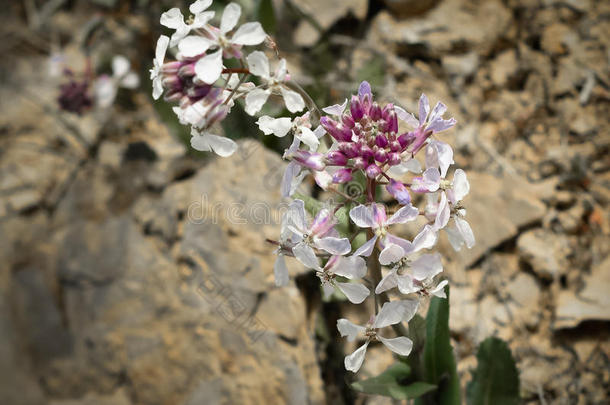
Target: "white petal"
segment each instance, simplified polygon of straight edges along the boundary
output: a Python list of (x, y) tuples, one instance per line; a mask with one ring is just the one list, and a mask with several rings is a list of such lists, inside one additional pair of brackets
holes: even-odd
[(475, 238), (472, 229), (467, 221), (458, 217), (454, 218), (457, 229), (461, 235), (466, 245), (470, 250), (475, 244)]
[(205, 83), (212, 84), (219, 78), (222, 71), (223, 64), (222, 63), (222, 49), (220, 49), (199, 59), (196, 63), (194, 69), (197, 77)]
[(269, 95), (269, 90), (265, 90), (258, 88), (260, 89), (255, 89), (251, 91), (246, 95), (245, 102), (246, 103), (245, 110), (249, 115), (254, 115), (260, 110), (267, 100)]
[(419, 100), (419, 126), (423, 126), (429, 113), (429, 108), (430, 110), (428, 99), (426, 95), (422, 93)]
[(425, 225), (424, 228), (413, 240), (413, 250), (414, 252), (418, 251), (422, 249), (428, 249), (433, 247), (436, 243), (438, 237), (437, 232), (433, 227), (429, 225)]
[(342, 115), (342, 114), (345, 109), (347, 105), (348, 101), (346, 98), (343, 104), (337, 104), (323, 108), (321, 109), (326, 113), (332, 115), (338, 116)]
[(195, 15), (200, 13), (207, 9), (212, 4), (212, 0), (196, 0), (196, 1), (192, 3), (189, 7), (189, 11), (193, 14)]
[(115, 55), (112, 61), (112, 69), (114, 77), (122, 77), (128, 73), (130, 68), (130, 63), (128, 59), (121, 55)]
[(305, 218), (306, 216), (305, 212), (304, 203), (302, 200), (296, 199), (290, 204), (288, 209), (287, 216), (288, 223), (296, 228), (298, 232), (302, 234), (307, 231), (307, 226)]
[(337, 328), (341, 336), (343, 337), (347, 336), (348, 343), (354, 341), (359, 333), (363, 333), (366, 329), (365, 327), (355, 324), (344, 318), (342, 318), (337, 321)]
[(320, 143), (313, 131), (306, 127), (300, 127), (300, 131), (294, 135), (310, 148), (311, 151), (316, 151)]
[(431, 289), (430, 294), (434, 295), (440, 298), (447, 298), (444, 288), (448, 283), (448, 280), (442, 280), (432, 291)]
[(270, 73), (269, 62), (267, 56), (263, 52), (259, 51), (255, 51), (247, 56), (247, 62), (249, 70), (253, 75), (268, 79), (270, 77)]
[(390, 243), (383, 249), (379, 256), (379, 261), (381, 265), (389, 265), (398, 262), (401, 258), (405, 256), (405, 252), (402, 247), (395, 244)]
[(421, 173), (422, 169), (421, 163), (420, 163), (418, 159), (412, 158), (402, 164), (403, 167), (408, 171), (414, 173)]
[(94, 86), (96, 102), (100, 107), (105, 108), (109, 107), (114, 102), (117, 92), (117, 87), (115, 81), (106, 75), (103, 75), (95, 81), (95, 86)]
[(375, 294), (380, 294), (384, 292), (397, 286), (398, 282), (397, 274), (396, 269), (392, 269), (386, 276), (384, 276), (377, 286), (375, 290)]
[(191, 137), (190, 141), (191, 147), (196, 150), (201, 151), (211, 151), (211, 149), (208, 136), (202, 135), (195, 135)]
[(290, 130), (292, 126), (292, 120), (288, 117), (283, 117), (276, 119), (269, 116), (261, 116), (257, 121), (260, 130), (266, 135), (273, 134), (278, 137), (284, 137)]
[(375, 328), (381, 328), (404, 321), (408, 322), (413, 317), (417, 311), (419, 303), (417, 300), (402, 300), (398, 301), (392, 301), (384, 303), (384, 304), (376, 317), (373, 326)]
[(359, 370), (364, 360), (366, 352), (367, 347), (369, 343), (367, 340), (367, 342), (351, 354), (345, 357), (344, 364), (346, 369), (355, 373)]
[(280, 254), (275, 261), (274, 268), (275, 284), (279, 287), (288, 285), (289, 279), (289, 274), (286, 265), (284, 256)]
[(355, 304), (360, 304), (369, 296), (370, 292), (364, 285), (356, 283), (349, 283), (335, 282), (336, 285), (343, 293), (348, 299), (351, 302)]
[(319, 264), (318, 259), (315, 254), (312, 248), (305, 243), (301, 242), (296, 245), (292, 250), (293, 253), (298, 260), (304, 265), (308, 268), (319, 269)]
[(173, 8), (161, 14), (160, 23), (164, 26), (173, 29), (177, 29), (184, 26), (184, 18), (179, 8)]
[(218, 155), (222, 157), (226, 157), (230, 156), (237, 150), (238, 146), (234, 141), (228, 138), (220, 136), (209, 134), (208, 137), (208, 142), (213, 151)]
[(327, 300), (334, 292), (334, 286), (329, 282), (322, 282), (322, 288), (324, 295), (324, 296)]
[(241, 13), (241, 6), (235, 3), (229, 3), (225, 8), (221, 19), (220, 30), (222, 34), (225, 34), (233, 29), (236, 25), (240, 17)]
[(453, 151), (450, 145), (446, 143), (434, 140), (428, 144), (426, 151), (426, 168), (435, 167), (439, 168), (441, 177), (445, 177), (448, 169), (450, 165), (454, 163), (453, 156)]
[(371, 208), (364, 205), (358, 205), (350, 210), (349, 214), (351, 219), (358, 227), (363, 228), (368, 228), (372, 227), (376, 224), (374, 220)]
[(285, 81), (284, 80), (287, 73), (287, 69), (286, 67), (287, 63), (285, 59), (282, 58), (278, 63), (276, 70), (274, 74), (274, 78), (279, 82)]
[(282, 197), (287, 197), (291, 195), (293, 179), (298, 175), (301, 170), (301, 166), (296, 162), (292, 161), (287, 166), (282, 179), (281, 187), (281, 191)]
[(329, 186), (333, 184), (333, 180), (332, 175), (330, 175), (327, 171), (323, 170), (321, 171), (314, 171), (313, 175), (314, 179), (318, 186), (324, 190), (327, 190)]
[(445, 112), (446, 112), (447, 108), (445, 104), (441, 102), (437, 102), (430, 115), (430, 117), (429, 122), (433, 122), (439, 118), (441, 118)]
[(442, 272), (443, 268), (441, 260), (441, 257), (439, 253), (432, 254), (425, 254), (421, 256), (417, 259), (411, 263), (411, 267), (412, 273), (414, 278), (420, 281), (433, 277), (441, 272)]
[(401, 224), (415, 220), (419, 215), (419, 210), (411, 205), (407, 205), (399, 209), (396, 213), (392, 215), (386, 223), (389, 225), (394, 224), (401, 223)]
[(398, 281), (398, 288), (401, 293), (406, 295), (420, 291), (420, 285), (415, 285), (414, 280), (410, 275), (406, 274), (405, 275), (397, 277)]
[(194, 20), (190, 26), (191, 29), (202, 28), (204, 28), (208, 21), (212, 19), (215, 15), (215, 11), (206, 11), (208, 12), (195, 13), (194, 12), (195, 16)]
[(170, 41), (169, 37), (165, 36), (166, 35), (161, 35), (158, 40), (156, 45), (155, 56), (155, 63), (157, 66), (161, 66), (163, 64), (166, 52)]
[(405, 122), (412, 127), (415, 128), (419, 127), (419, 121), (412, 115), (414, 114), (409, 113), (404, 109), (403, 108), (398, 106), (394, 106), (394, 108), (398, 118)]
[(189, 35), (181, 40), (178, 44), (178, 48), (180, 52), (183, 57), (192, 57), (203, 54), (206, 52), (213, 43), (213, 42), (201, 36)]
[(128, 74), (124, 76), (122, 80), (120, 81), (120, 85), (125, 88), (133, 89), (138, 87), (139, 85), (139, 79), (138, 75), (134, 72), (129, 72)]
[(316, 238), (315, 242), (315, 246), (320, 249), (322, 249), (334, 255), (343, 255), (349, 253), (351, 250), (351, 245), (349, 239), (345, 238), (327, 237), (322, 238)]
[(367, 270), (366, 262), (363, 258), (358, 256), (353, 256), (345, 257), (341, 256), (337, 261), (334, 266), (330, 269), (334, 274), (345, 277), (349, 279), (362, 278), (366, 274)]
[(237, 29), (232, 38), (231, 43), (239, 45), (257, 45), (262, 43), (266, 39), (267, 35), (259, 22), (250, 22), (245, 24), (244, 24)]
[(411, 351), (413, 346), (413, 342), (408, 338), (403, 336), (394, 338), (384, 338), (377, 334), (377, 338), (388, 348), (392, 351), (400, 355), (404, 356), (408, 356)]
[(445, 227), (449, 220), (451, 213), (449, 205), (446, 194), (442, 191), (440, 201), (437, 210), (434, 225), (435, 230), (439, 230)]
[(300, 111), (305, 108), (305, 104), (303, 99), (301, 95), (294, 91), (287, 89), (283, 87), (279, 87), (282, 94), (285, 104), (287, 108), (291, 113), (295, 113)]
[(461, 169), (457, 169), (454, 174), (453, 183), (452, 190), (453, 188), (453, 196), (456, 202), (461, 201), (468, 194), (470, 189), (468, 179), (467, 181), (466, 173)]
[(376, 234), (375, 236), (362, 245), (362, 246), (353, 253), (354, 256), (363, 256), (367, 257), (371, 255), (378, 237)]

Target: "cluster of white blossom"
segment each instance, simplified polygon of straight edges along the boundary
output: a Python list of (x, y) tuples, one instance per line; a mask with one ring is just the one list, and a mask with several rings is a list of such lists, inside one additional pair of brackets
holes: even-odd
[[(455, 125), (455, 119), (443, 119), (447, 107), (440, 102), (431, 110), (426, 95), (420, 97), (418, 118), (393, 104), (381, 105), (375, 101), (369, 83), (361, 82), (357, 95), (343, 103), (323, 108), (325, 115), (315, 122), (309, 112), (297, 117), (259, 117), (257, 124), (264, 134), (283, 137), (291, 133), (294, 140), (283, 156), (289, 161), (281, 186), (283, 196), (290, 197), (307, 175), (312, 175), (320, 188), (339, 194), (343, 200), (337, 204), (320, 210), (309, 220), (303, 199), (294, 199), (283, 216), (274, 269), (276, 285), (283, 286), (290, 282), (285, 257), (292, 257), (316, 273), (327, 297), (337, 290), (353, 303), (359, 304), (370, 297), (383, 304), (365, 326), (356, 325), (345, 319), (339, 319), (337, 326), (340, 334), (352, 341), (363, 333), (363, 344), (345, 359), (345, 368), (356, 373), (362, 365), (369, 342), (378, 341), (399, 355), (409, 355), (413, 344), (406, 336), (382, 337), (379, 330), (411, 320), (417, 310), (420, 298), (432, 295), (445, 298), (444, 288), (448, 281), (439, 280), (443, 267), (440, 254), (433, 251), (441, 231), (445, 230), (454, 249), (459, 251), (464, 244), (470, 249), (475, 243), (462, 201), (470, 189), (464, 170), (456, 169), (451, 180), (446, 177), (454, 162), (452, 147), (438, 139), (437, 134)], [(194, 15), (186, 24), (179, 9), (173, 9), (162, 15), (161, 23), (177, 31), (170, 37), (160, 37), (152, 75), (155, 99), (165, 91), (165, 99), (180, 102), (175, 110), (180, 120), (193, 126), (192, 146), (199, 150), (212, 150), (222, 156), (231, 155), (237, 146), (231, 140), (209, 133), (212, 124), (225, 117), (236, 97), (244, 97), (246, 112), (254, 116), (272, 93), (281, 96), (288, 110), (293, 114), (306, 108), (303, 97), (290, 83), (285, 60), (279, 60), (273, 75), (266, 56), (261, 50), (243, 55), (243, 46), (261, 44), (266, 36), (258, 23), (246, 23), (235, 30), (240, 14), (240, 7), (231, 3), (225, 8), (219, 28), (209, 25), (214, 13), (206, 11), (212, 1), (198, 0), (189, 9)], [(348, 207), (350, 235), (339, 234), (337, 211)], [(362, 195), (349, 195), (343, 192), (345, 185), (358, 177), (366, 183)], [(411, 224), (414, 228), (412, 241), (393, 234), (398, 224)], [(426, 194), (426, 203), (422, 210), (412, 204), (412, 193)], [(176, 61), (163, 63), (168, 44), (177, 48)], [(241, 68), (226, 68), (224, 64), (227, 59), (236, 59)], [(380, 186), (384, 187), (390, 197), (383, 201), (378, 192)], [(257, 86), (246, 81), (252, 75), (258, 77), (261, 84)], [(398, 299), (390, 300), (386, 292), (395, 288)], [(356, 246), (358, 234), (366, 234), (366, 241)], [(424, 154), (424, 168), (416, 156), (421, 150)], [(399, 122), (410, 129), (400, 133)]]

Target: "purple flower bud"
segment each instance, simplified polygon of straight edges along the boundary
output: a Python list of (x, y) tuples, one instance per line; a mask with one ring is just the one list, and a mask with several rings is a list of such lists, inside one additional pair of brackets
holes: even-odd
[(347, 128), (342, 124), (337, 122), (330, 118), (325, 116), (320, 119), (320, 123), (329, 134), (339, 142), (343, 141), (347, 141), (351, 140), (351, 129)]
[(324, 157), (321, 153), (314, 153), (308, 152), (304, 150), (299, 149), (293, 153), (293, 159), (303, 166), (313, 170), (320, 171), (325, 168)]
[(350, 104), (350, 111), (352, 116), (355, 121), (359, 121), (364, 116), (365, 112), (362, 106), (360, 98), (356, 97), (357, 96), (352, 96)]
[(163, 77), (162, 82), (163, 87), (169, 90), (178, 90), (182, 89), (182, 82), (180, 78), (176, 75), (169, 75)]
[(386, 187), (387, 190), (400, 204), (405, 205), (410, 204), (411, 200), (410, 195), (407, 189), (402, 182), (395, 181), (394, 179), (390, 179), (390, 183)]
[[(163, 98), (166, 102), (175, 102), (182, 101), (182, 99), (184, 95), (180, 90), (171, 90), (167, 92), (166, 92)], [(187, 101), (187, 105), (190, 104), (190, 99), (189, 101), (187, 97), (188, 103)]]
[(375, 164), (370, 164), (365, 170), (367, 177), (371, 178), (375, 178), (381, 173), (381, 169)]
[(367, 93), (360, 97), (360, 101), (365, 115), (370, 113), (371, 104), (372, 100), (372, 95), (371, 93)]
[(360, 146), (360, 156), (364, 158), (365, 160), (369, 160), (372, 156), (373, 158), (374, 153), (373, 150), (367, 145), (365, 144)]
[(348, 182), (352, 180), (352, 170), (348, 168), (342, 168), (344, 169), (337, 170), (333, 175), (332, 179), (333, 183), (341, 184), (344, 183)]
[(203, 86), (192, 86), (187, 89), (186, 93), (190, 98), (197, 99), (197, 100), (201, 98), (206, 96), (210, 91), (212, 86), (206, 85)]
[(347, 157), (349, 158), (353, 158), (359, 155), (359, 150), (358, 145), (352, 142), (340, 142), (338, 145), (339, 150)]
[(362, 81), (360, 85), (359, 86), (358, 94), (360, 98), (364, 97), (365, 94), (367, 94), (372, 97), (372, 94), (370, 84), (366, 81)]
[(359, 169), (363, 169), (367, 166), (367, 162), (361, 157), (357, 157), (353, 159), (353, 164), (355, 168)]
[(379, 134), (375, 139), (375, 141), (376, 145), (382, 148), (388, 147), (387, 146), (389, 142), (386, 136), (382, 134)]
[(386, 122), (385, 128), (386, 132), (392, 132), (396, 133), (398, 130), (398, 121), (397, 116), (394, 110), (393, 109), (386, 115), (388, 116), (384, 118)]
[(410, 132), (409, 133), (405, 133), (401, 135), (398, 137), (398, 141), (401, 146), (403, 149), (407, 147), (411, 144), (412, 144), (415, 139), (416, 138), (414, 133)]
[(342, 121), (343, 123), (346, 127), (351, 129), (354, 128), (355, 123), (354, 119), (350, 116), (346, 114), (345, 113), (342, 117)]
[(186, 77), (191, 77), (195, 76), (195, 63), (191, 63), (183, 66), (178, 70), (178, 75), (183, 78)]
[(171, 61), (173, 62), (168, 62), (162, 65), (161, 70), (162, 74), (174, 74), (178, 72), (182, 65), (182, 62), (178, 61)]
[(380, 119), (381, 119), (382, 115), (381, 109), (377, 102), (373, 102), (370, 108), (369, 114), (368, 114), (371, 118), (372, 120), (376, 121)]
[(384, 149), (380, 149), (376, 151), (374, 155), (375, 160), (380, 163), (385, 163), (388, 159), (388, 154)]
[(393, 152), (388, 155), (388, 163), (393, 166), (398, 164), (401, 163), (401, 158), (400, 154), (396, 152)]
[(328, 165), (339, 166), (343, 166), (347, 163), (348, 159), (345, 154), (340, 151), (331, 151), (326, 154), (326, 161)]
[(396, 152), (401, 151), (402, 148), (400, 144), (397, 140), (393, 140), (389, 145), (390, 149), (392, 152)]

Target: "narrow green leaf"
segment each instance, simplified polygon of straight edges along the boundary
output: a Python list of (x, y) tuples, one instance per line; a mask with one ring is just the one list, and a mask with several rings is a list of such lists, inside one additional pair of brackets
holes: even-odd
[(259, 0), (257, 7), (257, 20), (260, 22), (267, 34), (274, 34), (276, 30), (276, 20), (272, 0)]
[(363, 393), (386, 396), (401, 400), (415, 398), (432, 391), (436, 388), (434, 385), (422, 382), (417, 382), (406, 384), (404, 383), (410, 375), (411, 371), (410, 367), (405, 363), (401, 362), (397, 362), (382, 373), (379, 376), (352, 383), (352, 388)]
[(500, 339), (495, 337), (489, 337), (480, 344), (477, 354), (478, 365), (474, 372), (472, 381), (467, 385), (467, 392), (468, 404), (473, 405), (514, 405), (519, 404), (520, 400), (519, 395), (519, 377), (515, 362), (506, 343)]
[(447, 298), (432, 297), (426, 320), (426, 341), (424, 347), (424, 370), (425, 380), (429, 383), (438, 385), (438, 389), (435, 394), (436, 398), (436, 403), (443, 405), (460, 405), (460, 389), (455, 360), (450, 342), (449, 326), (448, 322), (449, 318), (449, 287), (446, 287)]

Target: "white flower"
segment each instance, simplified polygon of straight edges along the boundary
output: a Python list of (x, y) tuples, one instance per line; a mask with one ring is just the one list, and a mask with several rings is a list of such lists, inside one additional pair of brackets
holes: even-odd
[[(462, 207), (461, 202), (468, 193), (470, 188), (466, 177), (466, 173), (461, 169), (456, 170), (452, 181), (441, 180), (438, 169), (433, 168), (425, 171), (424, 176), (426, 179), (426, 172), (430, 171), (426, 181), (429, 187), (433, 189), (435, 188), (434, 184), (439, 183), (438, 187), (442, 190), (439, 202), (436, 194), (429, 195), (426, 210), (426, 214), (430, 217), (434, 216), (434, 223), (433, 227), (436, 231), (445, 228), (452, 247), (457, 251), (461, 250), (462, 245), (466, 244), (469, 249), (473, 247), (475, 243), (475, 238), (471, 228), (467, 221), (464, 219), (466, 215), (466, 210)], [(448, 222), (452, 217), (454, 221), (453, 226), (446, 228)]]
[(414, 300), (403, 300), (397, 301), (386, 302), (376, 316), (372, 317), (366, 326), (362, 326), (354, 324), (348, 320), (343, 318), (337, 321), (337, 327), (342, 337), (347, 337), (348, 341), (354, 341), (359, 334), (363, 333), (366, 337), (366, 342), (351, 354), (345, 357), (344, 364), (346, 369), (355, 373), (360, 369), (364, 359), (368, 345), (371, 341), (378, 340), (393, 352), (406, 357), (411, 351), (413, 343), (409, 338), (403, 336), (394, 338), (385, 338), (377, 333), (379, 329), (405, 321), (407, 322), (416, 314), (418, 307), (418, 301)]
[(110, 106), (114, 102), (119, 87), (129, 88), (131, 89), (136, 88), (139, 84), (139, 78), (136, 73), (130, 70), (130, 62), (124, 57), (120, 55), (116, 55), (112, 61), (112, 67), (113, 73), (112, 77), (102, 76), (95, 82), (95, 92), (97, 103), (100, 107), (105, 108)]
[(435, 287), (433, 287), (433, 278), (443, 271), (440, 253), (428, 254), (424, 254), (413, 260), (410, 252), (405, 252), (400, 246), (392, 244), (386, 247), (378, 259), (382, 265), (393, 265), (392, 269), (382, 279), (376, 287), (375, 292), (379, 294), (392, 288), (397, 287), (402, 294), (419, 293), (423, 295), (431, 294), (440, 296), (440, 294), (444, 295), (442, 288), (446, 283), (442, 284), (440, 291)]
[(407, 205), (402, 207), (388, 219), (386, 215), (385, 205), (373, 203), (369, 206), (359, 205), (351, 209), (349, 214), (352, 221), (360, 228), (372, 228), (374, 232), (374, 236), (359, 248), (353, 255), (370, 256), (378, 239), (381, 239), (383, 245), (396, 244), (405, 247), (405, 250), (410, 250), (412, 246), (410, 242), (389, 233), (387, 227), (390, 225), (413, 221), (419, 216), (419, 210), (411, 205)]
[(292, 250), (293, 254), (301, 263), (310, 268), (314, 269), (321, 270), (314, 248), (323, 250), (334, 255), (346, 255), (351, 249), (351, 244), (347, 238), (339, 238), (337, 233), (334, 228), (336, 221), (331, 211), (327, 209), (320, 210), (314, 219), (311, 225), (307, 225), (304, 204), (303, 200), (294, 200), (289, 206), (287, 219), (288, 221), (288, 227), (294, 234), (293, 240), (296, 244)]
[(299, 143), (302, 142), (308, 146), (311, 151), (316, 151), (320, 143), (318, 138), (324, 134), (318, 131), (318, 134), (311, 130), (311, 125), (308, 112), (302, 116), (296, 117), (292, 121), (289, 117), (274, 118), (265, 115), (260, 117), (257, 121), (260, 130), (266, 135), (273, 134), (278, 137), (283, 137), (292, 130), (295, 138)]
[(204, 28), (209, 20), (213, 18), (216, 12), (211, 11), (204, 11), (212, 4), (212, 0), (197, 0), (189, 8), (189, 12), (193, 13), (194, 17), (191, 23), (185, 23), (183, 13), (177, 8), (173, 8), (169, 10), (161, 15), (160, 23), (167, 27), (175, 30), (175, 31), (171, 38), (170, 45), (172, 47), (176, 46), (180, 41), (188, 35), (190, 31), (200, 28)]
[(300, 112), (306, 106), (301, 94), (289, 89), (283, 84), (287, 76), (286, 63), (285, 59), (281, 59), (275, 72), (272, 76), (270, 72), (269, 60), (263, 52), (259, 51), (255, 51), (248, 55), (247, 60), (249, 69), (252, 74), (261, 78), (266, 84), (261, 88), (257, 88), (248, 93), (245, 100), (246, 104), (245, 111), (250, 115), (256, 114), (263, 106), (271, 93), (281, 94), (288, 110), (292, 113)]
[(153, 61), (153, 67), (150, 71), (150, 79), (152, 80), (153, 90), (153, 97), (155, 100), (159, 98), (163, 92), (162, 78), (161, 71), (168, 46), (169, 42), (169, 37), (161, 35), (157, 42), (155, 54), (155, 58)]
[(351, 280), (362, 278), (366, 273), (367, 269), (365, 260), (357, 256), (351, 256), (347, 257), (341, 256), (332, 256), (328, 261), (323, 270), (317, 269), (317, 275), (321, 280), (324, 293), (326, 297), (330, 296), (334, 291), (335, 286), (347, 297), (349, 301), (355, 304), (359, 304), (363, 302), (370, 293), (370, 292), (364, 285), (355, 283), (345, 282), (340, 282), (336, 281), (336, 276), (341, 276)]
[(199, 151), (212, 151), (222, 157), (227, 157), (233, 154), (237, 150), (237, 145), (233, 140), (220, 136), (204, 132), (200, 132), (193, 127), (191, 130), (191, 138), (190, 143), (193, 148)]
[(195, 65), (195, 73), (198, 79), (208, 84), (214, 83), (220, 76), (223, 66), (223, 54), (235, 56), (239, 54), (239, 48), (244, 45), (257, 45), (263, 42), (267, 36), (259, 22), (252, 22), (244, 24), (235, 31), (231, 38), (226, 35), (234, 29), (241, 15), (241, 7), (235, 3), (231, 3), (226, 6), (222, 16), (220, 28), (218, 29), (208, 26), (206, 28), (210, 38), (197, 37), (188, 37), (183, 40), (179, 46), (179, 48), (184, 55), (189, 55), (193, 56), (202, 54), (210, 48), (218, 48), (213, 52), (207, 54), (199, 59)]

